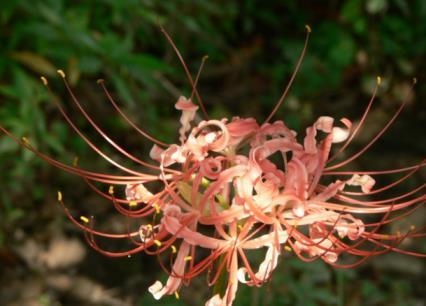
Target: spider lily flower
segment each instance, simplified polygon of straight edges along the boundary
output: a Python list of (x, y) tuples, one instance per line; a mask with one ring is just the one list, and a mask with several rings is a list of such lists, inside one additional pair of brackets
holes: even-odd
[[(113, 257), (127, 256), (140, 252), (158, 256), (160, 265), (170, 276), (165, 284), (157, 281), (148, 289), (156, 300), (168, 295), (179, 297), (180, 288), (202, 272), (209, 275), (208, 285), (212, 286), (223, 280), (227, 282), (223, 291), (215, 292), (205, 305), (232, 305), (239, 285), (260, 286), (272, 277), (284, 250), (291, 250), (302, 260), (307, 262), (320, 259), (335, 267), (350, 268), (360, 264), (370, 257), (392, 251), (425, 258), (425, 254), (399, 248), (405, 238), (420, 238), (425, 236), (424, 228), (417, 229), (413, 226), (403, 232), (383, 233), (386, 225), (404, 218), (422, 206), (425, 201), (425, 183), (399, 196), (387, 197), (380, 195), (397, 186), (426, 165), (426, 161), (405, 168), (379, 171), (353, 171), (339, 170), (366, 152), (398, 116), (404, 107), (405, 101), (385, 126), (362, 150), (343, 160), (337, 161), (343, 152), (360, 131), (372, 105), (381, 81), (378, 77), (374, 93), (359, 123), (354, 127), (350, 119), (342, 118), (338, 123), (330, 116), (319, 117), (300, 138), (282, 121), (270, 122), (284, 100), (300, 66), (307, 44), (310, 31), (309, 26), (306, 42), (293, 75), (281, 98), (265, 122), (259, 124), (255, 118), (209, 119), (196, 88), (199, 73), (194, 81), (169, 35), (164, 33), (181, 60), (193, 89), (191, 97), (180, 97), (174, 107), (181, 112), (178, 144), (168, 144), (156, 139), (139, 127), (126, 116), (109, 93), (103, 81), (98, 81), (109, 101), (123, 119), (153, 143), (149, 161), (139, 159), (114, 142), (87, 113), (70, 88), (63, 71), (58, 70), (73, 102), (96, 131), (117, 151), (141, 167), (131, 169), (119, 163), (96, 146), (74, 123), (59, 103), (54, 101), (67, 122), (95, 152), (124, 173), (120, 175), (101, 173), (61, 163), (32, 147), (29, 141), (19, 140), (0, 125), (2, 131), (52, 165), (83, 178), (94, 191), (112, 203), (119, 213), (141, 222), (138, 228), (125, 233), (110, 233), (96, 230), (91, 219), (83, 217), (77, 220), (65, 206), (62, 193), (58, 193), (58, 199), (70, 220), (85, 232), (88, 244), (103, 254)], [(120, 252), (107, 251), (98, 245), (96, 237), (128, 240), (134, 247)], [(374, 187), (381, 176), (395, 173), (404, 175), (399, 179), (379, 188)], [(248, 258), (253, 249), (264, 251), (264, 259), (257, 266)], [(156, 193), (147, 186), (155, 182), (163, 187)], [(200, 108), (206, 119), (196, 123), (196, 113)], [(105, 193), (95, 183), (111, 185)], [(367, 220), (371, 215), (379, 217), (373, 222)], [(124, 197), (116, 196), (116, 190), (121, 190)], [(163, 262), (164, 256), (170, 259), (170, 265)], [(283, 160), (280, 164), (276, 162), (277, 155)], [(42, 76), (43, 83), (48, 87), (48, 81)], [(192, 103), (195, 96), (200, 105)]]

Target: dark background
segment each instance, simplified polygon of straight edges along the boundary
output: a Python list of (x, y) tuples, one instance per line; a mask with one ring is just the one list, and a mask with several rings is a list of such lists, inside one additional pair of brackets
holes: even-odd
[[(350, 148), (353, 152), (365, 145), (392, 115), (411, 89), (412, 78), (417, 77), (418, 83), (406, 108), (392, 127), (367, 153), (352, 165), (358, 169), (390, 169), (416, 164), (426, 156), (425, 134), (426, 116), (426, 0), (412, 0), (284, 1), (150, 1), (122, 0), (74, 1), (52, 0), (48, 1), (0, 1), (0, 123), (18, 137), (26, 136), (34, 147), (68, 164), (78, 155), (80, 166), (99, 171), (112, 171), (105, 161), (94, 153), (65, 123), (39, 79), (40, 75), (47, 77), (56, 97), (60, 99), (78, 125), (98, 145), (114, 157), (120, 158), (95, 132), (73, 106), (55, 69), (63, 68), (78, 98), (91, 115), (115, 140), (132, 153), (146, 158), (151, 146), (120, 119), (106, 99), (95, 80), (102, 78), (127, 114), (156, 137), (167, 142), (177, 141), (178, 119), (180, 115), (173, 106), (179, 94), (189, 95), (191, 88), (176, 56), (159, 29), (158, 23), (163, 25), (175, 41), (192, 73), (196, 72), (204, 55), (209, 56), (198, 87), (211, 117), (254, 117), (261, 122), (267, 117), (288, 81), (304, 43), (306, 23), (313, 29), (307, 54), (290, 94), (276, 116), (303, 135), (304, 129), (321, 115), (330, 115), (337, 119), (344, 116), (356, 121), (361, 115), (371, 95), (377, 75), (382, 76), (382, 86), (365, 127)], [(0, 136), (0, 305), (202, 305), (211, 292), (203, 276), (194, 280), (189, 288), (181, 290), (181, 301), (168, 296), (156, 302), (145, 289), (157, 279), (166, 278), (155, 259), (142, 254), (124, 259), (108, 259), (86, 245), (82, 234), (69, 222), (56, 202), (56, 191), (61, 190), (68, 205), (75, 214), (95, 215), (99, 227), (114, 231), (124, 231), (125, 222), (109, 203), (96, 196), (84, 182), (49, 165), (4, 136)], [(389, 254), (370, 260), (359, 268), (348, 270), (335, 270), (320, 261), (308, 265), (289, 254), (283, 258), (270, 283), (260, 288), (240, 287), (235, 305), (424, 305), (425, 260), (399, 254)], [(396, 225), (391, 231), (424, 224), (424, 209)], [(394, 192), (400, 193), (425, 182), (425, 171), (417, 174)], [(403, 246), (412, 249), (424, 247), (417, 241), (405, 241)], [(130, 245), (110, 243), (103, 246), (110, 249), (126, 249)], [(381, 177), (380, 183), (390, 182), (391, 177)]]

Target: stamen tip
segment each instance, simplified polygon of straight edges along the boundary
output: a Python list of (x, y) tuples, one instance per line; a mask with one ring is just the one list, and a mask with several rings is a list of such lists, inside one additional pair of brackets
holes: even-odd
[(28, 138), (24, 136), (20, 139), (22, 139), (22, 141), (24, 144), (25, 145), (29, 146), (30, 144), (30, 142)]
[(43, 85), (47, 86), (48, 85), (48, 81), (47, 81), (46, 77), (42, 76), (40, 76), (41, 82), (42, 80)]
[(312, 31), (311, 27), (307, 24), (305, 26), (307, 33), (311, 33)]
[(89, 223), (89, 219), (88, 218), (84, 216), (80, 216), (80, 220), (85, 223)]
[(103, 84), (104, 83), (104, 79), (99, 79), (95, 82), (97, 82), (97, 84)]
[(63, 70), (62, 69), (58, 69), (57, 72), (62, 78), (65, 78), (66, 76)]
[(208, 55), (204, 55), (202, 58), (202, 61), (206, 61), (209, 57)]
[(413, 85), (417, 84), (417, 80), (418, 81), (416, 77), (413, 77), (413, 81), (412, 79), (413, 83)]
[(382, 80), (380, 76), (377, 76), (377, 80), (376, 78), (377, 82), (377, 85), (380, 85)]
[(62, 202), (63, 197), (61, 191), (57, 191), (57, 198), (58, 202)]

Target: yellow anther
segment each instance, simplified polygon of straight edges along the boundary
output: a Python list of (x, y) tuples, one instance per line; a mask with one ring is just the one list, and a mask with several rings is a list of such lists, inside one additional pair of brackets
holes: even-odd
[(179, 300), (180, 298), (179, 294), (176, 290), (174, 294), (176, 299)]
[(151, 224), (147, 224), (146, 226), (149, 231), (152, 231), (153, 230), (153, 226)]
[(153, 241), (156, 246), (157, 244), (157, 247), (161, 247), (162, 245), (161, 241), (157, 240), (155, 240)]
[(114, 193), (114, 186), (110, 185), (112, 186), (109, 186), (108, 193), (111, 195), (115, 194)]
[(411, 231), (413, 231), (417, 228), (416, 227), (415, 225), (411, 225), (410, 228)]
[(381, 83), (381, 77), (379, 76), (377, 76), (376, 81), (377, 79), (377, 84), (380, 85)]
[(417, 83), (417, 81), (418, 81), (416, 77), (414, 77), (412, 81), (413, 81), (413, 85)]
[(104, 82), (104, 80), (102, 79), (98, 79), (97, 82), (97, 84), (100, 84)]
[(128, 203), (130, 207), (132, 207), (137, 206), (137, 202), (135, 201), (131, 201)]
[(202, 59), (204, 61), (205, 61), (210, 57), (208, 55), (204, 55)]
[(293, 249), (289, 246), (288, 245), (284, 246), (284, 249), (289, 252), (293, 251), (291, 250)]
[(192, 256), (185, 256), (184, 259), (184, 261), (191, 261), (192, 260)]
[(57, 194), (57, 200), (60, 202), (62, 202), (63, 197), (61, 191), (58, 191)]
[(172, 252), (174, 255), (177, 251), (176, 247), (173, 245), (171, 245)]
[(305, 27), (308, 33), (311, 33), (312, 31), (311, 27), (309, 25), (305, 25)]
[(241, 224), (237, 224), (239, 225), (237, 226), (240, 231), (243, 229), (242, 225)]
[(62, 78), (66, 78), (64, 77), (66, 76), (63, 70), (62, 69), (58, 69), (57, 72)]
[(22, 136), (22, 142), (26, 145), (30, 145), (30, 142), (28, 138), (24, 136), (23, 138)]
[(160, 208), (158, 204), (156, 203), (152, 205), (154, 206), (152, 207), (154, 207), (157, 214), (161, 213), (160, 212)]
[(80, 220), (84, 222), (85, 223), (89, 223), (89, 219), (88, 218), (84, 216), (80, 216)]
[(43, 84), (43, 85), (47, 86), (48, 84), (48, 83), (47, 79), (43, 76), (40, 77), (40, 78)]
[(72, 163), (72, 164), (75, 168), (78, 164), (79, 159), (78, 156), (75, 156)]

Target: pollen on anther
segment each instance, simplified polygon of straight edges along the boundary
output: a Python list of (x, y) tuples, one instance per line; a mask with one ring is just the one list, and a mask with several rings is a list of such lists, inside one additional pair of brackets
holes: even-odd
[(130, 208), (131, 207), (137, 206), (137, 202), (135, 201), (130, 201), (129, 204)]
[(48, 85), (48, 83), (47, 79), (43, 76), (40, 77), (40, 78), (44, 86), (45, 84), (45, 86)]
[(416, 84), (418, 80), (417, 79), (415, 76), (413, 79), (413, 84)]
[(311, 27), (309, 25), (305, 25), (305, 27), (308, 33), (311, 33), (312, 31)]
[(97, 84), (100, 84), (104, 82), (104, 79), (98, 79), (97, 82)]
[(159, 247), (163, 246), (162, 245), (161, 241), (157, 240), (152, 241), (155, 242), (153, 243)]
[(156, 203), (154, 204), (153, 205), (154, 209), (155, 207), (156, 214), (159, 214), (160, 212), (160, 208), (158, 204)]
[(381, 77), (379, 76), (377, 76), (376, 81), (377, 79), (377, 84), (380, 85), (381, 83)]
[(110, 185), (112, 186), (109, 186), (108, 193), (111, 195), (115, 194), (114, 193), (114, 186)]
[(62, 202), (63, 197), (61, 191), (58, 191), (57, 194), (57, 200), (60, 202)]
[(30, 143), (29, 139), (26, 137), (22, 137), (22, 141), (25, 145), (29, 145)]
[(293, 249), (289, 246), (288, 245), (284, 246), (284, 249), (289, 252), (293, 251), (291, 250)]
[(76, 155), (73, 160), (72, 164), (75, 168), (78, 164), (78, 161), (79, 159)]
[(180, 298), (179, 294), (176, 290), (174, 294), (176, 299), (179, 300)]
[(88, 218), (84, 216), (80, 216), (80, 220), (85, 223), (89, 223), (89, 219)]
[(62, 69), (58, 69), (57, 72), (62, 78), (65, 78), (66, 76), (63, 70)]
[(171, 245), (172, 252), (174, 255), (177, 251), (176, 247), (173, 245)]
[(192, 256), (185, 256), (184, 259), (184, 261), (191, 261), (192, 260)]

